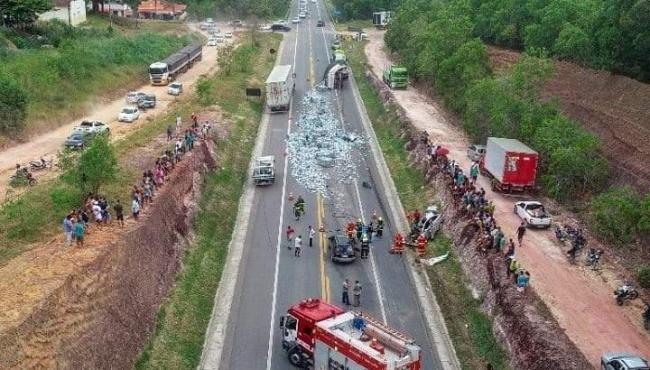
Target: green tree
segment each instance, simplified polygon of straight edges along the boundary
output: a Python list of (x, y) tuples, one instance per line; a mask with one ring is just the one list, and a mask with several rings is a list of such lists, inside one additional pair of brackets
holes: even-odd
[(556, 40), (553, 49), (554, 53), (559, 57), (580, 62), (580, 61), (585, 62), (591, 61), (593, 57), (592, 54), (593, 52), (592, 41), (589, 35), (582, 29), (567, 22), (563, 27)]
[(8, 76), (0, 74), (0, 132), (7, 134), (14, 134), (19, 131), (24, 127), (28, 98), (27, 92), (12, 78)]
[(606, 240), (618, 245), (632, 241), (635, 237), (637, 233), (637, 224), (640, 214), (640, 210), (639, 205), (641, 201), (639, 194), (632, 188), (626, 187), (624, 188), (613, 188), (595, 197), (591, 202), (592, 218), (594, 225), (594, 231)]
[(83, 190), (82, 195), (89, 192), (98, 193), (103, 185), (114, 179), (117, 174), (118, 166), (115, 150), (111, 143), (108, 135), (103, 134), (94, 137), (91, 144), (82, 152), (78, 155), (69, 151), (64, 152), (59, 155), (59, 162), (64, 172), (62, 176), (63, 180), (70, 185)]
[(4, 23), (4, 25), (9, 27), (29, 25), (33, 23), (37, 18), (38, 14), (46, 11), (52, 8), (51, 0), (2, 0), (0, 3), (0, 18)]
[(212, 105), (215, 101), (214, 96), (212, 93), (212, 85), (209, 79), (201, 77), (196, 85), (196, 90), (199, 101), (201, 105), (206, 106)]

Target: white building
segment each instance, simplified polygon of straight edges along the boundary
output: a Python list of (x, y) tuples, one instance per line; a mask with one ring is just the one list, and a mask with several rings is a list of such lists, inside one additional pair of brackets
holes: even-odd
[(84, 0), (53, 0), (54, 7), (50, 10), (39, 15), (39, 20), (46, 21), (57, 19), (70, 25), (75, 26), (86, 21), (86, 6)]

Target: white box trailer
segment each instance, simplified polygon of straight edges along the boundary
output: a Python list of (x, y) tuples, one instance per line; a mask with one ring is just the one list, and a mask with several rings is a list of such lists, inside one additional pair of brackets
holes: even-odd
[(279, 65), (274, 67), (266, 81), (266, 104), (269, 108), (271, 112), (287, 112), (290, 108), (291, 99), (294, 89), (294, 83), (292, 69), (292, 65)]
[(378, 12), (374, 12), (373, 15), (373, 25), (378, 28), (380, 29), (384, 29), (389, 24), (391, 19), (393, 16), (393, 12), (391, 11), (382, 11)]

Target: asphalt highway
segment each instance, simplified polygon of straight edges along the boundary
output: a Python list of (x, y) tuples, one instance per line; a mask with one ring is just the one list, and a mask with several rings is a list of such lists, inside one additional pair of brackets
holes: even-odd
[[(393, 230), (393, 223), (384, 207), (387, 203), (381, 185), (375, 182), (376, 165), (364, 146), (354, 151), (357, 179), (348, 184), (333, 180), (328, 186), (338, 196), (315, 194), (307, 191), (292, 177), (286, 152), (286, 137), (295, 127), (295, 118), (311, 107), (302, 105), (303, 95), (320, 81), (329, 62), (334, 30), (320, 0), (316, 3), (307, 2), (311, 14), (286, 33), (279, 63), (293, 65), (296, 76), (295, 92), (290, 112), (271, 115), (263, 155), (274, 155), (276, 159), (276, 180), (274, 185), (255, 188), (252, 216), (250, 220), (221, 362), (223, 369), (288, 369), (292, 368), (282, 347), (279, 319), (290, 305), (306, 297), (318, 297), (341, 306), (341, 287), (344, 279), (359, 280), (363, 287), (360, 309), (414, 338), (423, 350), (423, 369), (442, 369), (433, 344), (426, 331), (426, 324), (409, 277), (405, 257), (388, 254)], [(345, 223), (361, 218), (368, 223), (373, 211), (385, 219), (384, 238), (373, 240), (370, 257), (347, 265), (335, 264), (329, 260), (326, 243), (326, 233), (317, 233), (312, 247), (308, 247), (308, 226), (312, 225), (317, 230), (321, 225), (328, 230), (345, 229)], [(329, 93), (345, 130), (365, 137), (360, 112), (352, 93), (350, 80), (346, 81), (342, 90)], [(297, 258), (287, 247), (285, 231), (289, 224), (304, 238), (302, 256)], [(302, 195), (306, 202), (306, 213), (298, 223), (293, 217), (290, 196)], [(298, 15), (299, 6), (297, 0), (292, 5), (290, 20)], [(326, 20), (326, 27), (315, 27), (318, 19)], [(371, 187), (361, 186), (364, 181)]]

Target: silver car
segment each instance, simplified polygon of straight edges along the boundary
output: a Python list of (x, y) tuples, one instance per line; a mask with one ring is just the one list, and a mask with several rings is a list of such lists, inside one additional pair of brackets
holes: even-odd
[(468, 157), (473, 161), (478, 161), (482, 158), (481, 157), (485, 155), (486, 151), (486, 146), (482, 145), (472, 145), (468, 147), (467, 152)]
[(627, 353), (604, 353), (601, 358), (601, 370), (650, 370), (650, 368), (647, 361), (639, 356)]

